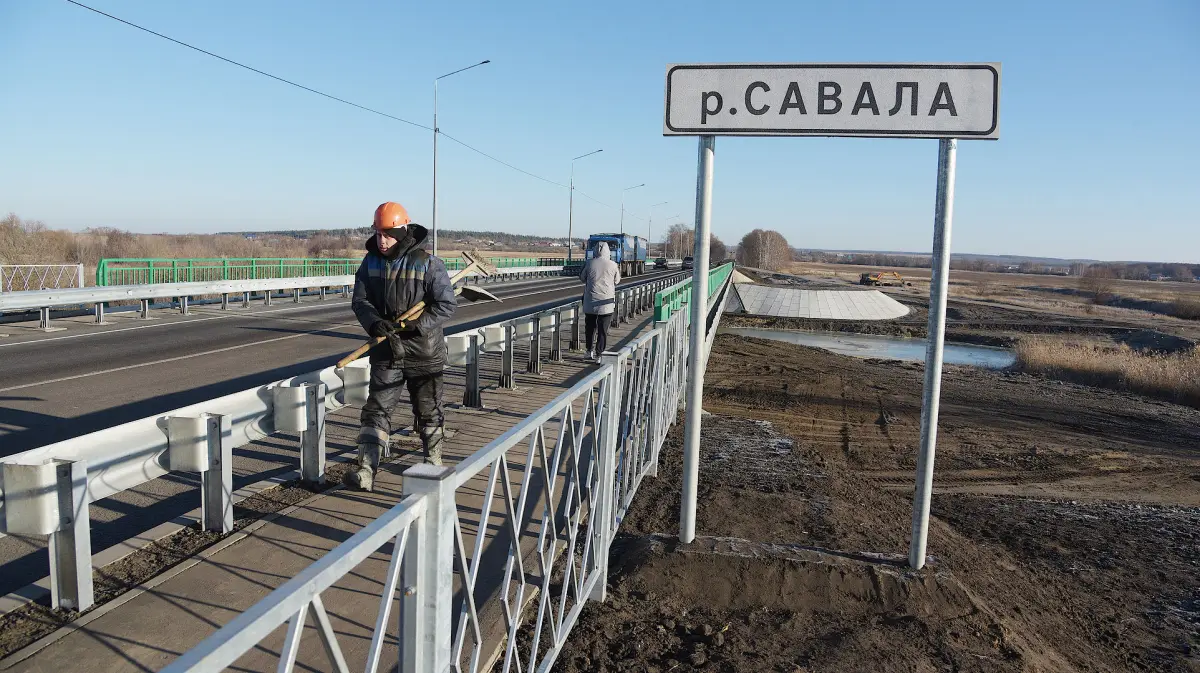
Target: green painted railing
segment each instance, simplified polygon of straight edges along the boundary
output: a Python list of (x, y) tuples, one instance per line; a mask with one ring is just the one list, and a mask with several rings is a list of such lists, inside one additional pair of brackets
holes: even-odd
[[(655, 294), (655, 316), (657, 321), (665, 321), (669, 319), (672, 313), (685, 308), (689, 301), (692, 289), (692, 278), (688, 278)], [(708, 293), (710, 298), (717, 292), (733, 270), (733, 263), (727, 263), (709, 270)]]
[(151, 258), (112, 258), (100, 260), (97, 268), (96, 284), (100, 286), (238, 280), (253, 280), (354, 274), (361, 262), (361, 258), (306, 259), (302, 258), (185, 258), (181, 259)]
[[(97, 286), (237, 280), (250, 280), (355, 274), (361, 262), (361, 258), (306, 259), (302, 258), (187, 258), (179, 259), (157, 258), (112, 258), (100, 260), (97, 268), (96, 281)], [(577, 266), (583, 263), (582, 259), (574, 260), (568, 265), (565, 258), (557, 257), (491, 257), (486, 260), (499, 269), (545, 266)], [(467, 265), (461, 257), (443, 257), (449, 272), (460, 270)]]
[[(566, 259), (559, 257), (528, 257), (514, 258), (490, 257), (485, 260), (499, 269), (527, 267), (550, 266), (561, 266), (566, 265)], [(466, 262), (460, 257), (447, 257), (443, 258), (449, 272), (460, 270), (466, 266)]]

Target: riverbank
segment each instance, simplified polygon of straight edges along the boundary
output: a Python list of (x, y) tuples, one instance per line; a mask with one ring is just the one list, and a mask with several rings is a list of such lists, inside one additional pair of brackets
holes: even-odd
[(675, 546), (682, 461), (676, 432), (663, 452), (658, 478), (645, 481), (622, 528), (609, 580), (612, 599), (586, 609), (556, 667), (566, 671), (618, 670), (673, 671), (1200, 671), (1200, 566), (1200, 410), (1121, 392), (1049, 380), (1016, 372), (947, 365), (943, 385), (928, 568), (918, 573), (904, 569), (920, 421), (921, 364), (851, 358), (774, 341), (718, 336), (706, 374), (705, 425), (702, 440), (697, 544)]

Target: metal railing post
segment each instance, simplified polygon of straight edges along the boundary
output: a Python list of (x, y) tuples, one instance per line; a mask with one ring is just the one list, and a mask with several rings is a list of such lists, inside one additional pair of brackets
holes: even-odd
[(403, 472), (403, 496), (422, 495), (427, 507), (414, 524), (407, 541), (403, 566), (403, 588), (399, 613), (400, 673), (421, 673), (445, 671), (450, 665), (452, 648), (451, 633), (454, 573), (454, 548), (456, 511), (452, 468), (418, 464)]
[(300, 432), (300, 468), (302, 481), (320, 486), (325, 480), (326, 456), (326, 409), (325, 400), (328, 387), (323, 383), (309, 383), (302, 386), (305, 390), (307, 429)]
[(463, 407), (478, 408), (483, 408), (480, 388), (479, 369), (479, 334), (471, 334), (469, 338), (469, 346), (467, 355), (466, 378), (463, 402)]
[(43, 331), (48, 331), (50, 328), (50, 307), (44, 307), (39, 309), (39, 329)]
[(505, 347), (502, 354), (502, 360), (501, 371), (498, 384), (501, 388), (510, 389), (514, 388), (514, 355), (515, 337), (514, 339), (515, 327), (511, 324), (504, 326), (505, 332)]
[(232, 532), (234, 524), (232, 496), (233, 492), (232, 427), (232, 417), (227, 415), (210, 415), (207, 417), (209, 469), (200, 473), (201, 481), (201, 524), (203, 530), (218, 532), (223, 534)]
[(103, 302), (98, 302), (94, 305), (95, 319), (95, 324), (105, 324), (105, 306)]
[(147, 299), (142, 299), (140, 302), (139, 318), (144, 320), (149, 319), (150, 315), (150, 301)]
[(264, 303), (265, 306), (272, 306), (272, 293), (269, 289), (264, 292), (265, 296)]
[(60, 517), (58, 530), (50, 535), (49, 548), (51, 591), (51, 603), (53, 607), (83, 611), (94, 605), (94, 597), (91, 558), (90, 524), (87, 489), (87, 463), (83, 460), (59, 462), (56, 467), (58, 504)]
[(541, 374), (541, 314), (537, 314), (533, 319), (533, 333), (531, 337), (526, 371), (528, 373)]
[(554, 328), (551, 339), (550, 362), (562, 362), (561, 343), (561, 318), (562, 314), (561, 309), (557, 309), (553, 317), (554, 323)]
[(293, 288), (293, 303), (300, 303), (300, 294), (301, 296), (300, 288)]
[(228, 310), (229, 306), (229, 293), (222, 293), (221, 304), (221, 310)]
[(603, 412), (600, 420), (601, 428), (594, 443), (598, 473), (598, 492), (594, 495), (593, 532), (594, 537), (592, 541), (594, 572), (598, 573), (601, 580), (597, 582), (589, 599), (603, 602), (607, 596), (606, 583), (608, 567), (609, 545), (612, 537), (615, 502), (614, 492), (616, 475), (616, 459), (622, 399), (622, 380), (624, 357), (618, 352), (604, 352), (601, 356), (601, 366), (610, 368), (611, 372), (603, 388)]
[(647, 474), (652, 477), (658, 477), (659, 452), (666, 433), (665, 411), (666, 382), (669, 375), (668, 364), (671, 336), (668, 323), (664, 321), (657, 321), (653, 327), (658, 330), (658, 336), (655, 341), (654, 365), (652, 374), (650, 407), (649, 411), (651, 458)]
[(319, 290), (319, 301), (325, 301), (326, 299), (326, 288), (322, 286)]
[(569, 351), (580, 351), (580, 323), (582, 316), (582, 302), (576, 302), (574, 306), (574, 314), (572, 322), (571, 335), (571, 339), (569, 345)]
[(180, 296), (179, 301), (180, 311), (181, 315), (189, 315), (188, 297), (184, 296)]

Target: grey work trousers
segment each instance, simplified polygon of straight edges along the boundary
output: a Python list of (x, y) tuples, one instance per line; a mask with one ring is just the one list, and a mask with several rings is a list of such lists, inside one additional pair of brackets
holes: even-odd
[(372, 363), (368, 399), (361, 412), (361, 426), (358, 443), (360, 465), (377, 471), (382, 450), (388, 445), (392, 431), (391, 414), (400, 401), (404, 386), (407, 390), (415, 419), (414, 425), (417, 430), (442, 427), (444, 423), (443, 404), (443, 373), (441, 365), (412, 368), (394, 367), (387, 363)]

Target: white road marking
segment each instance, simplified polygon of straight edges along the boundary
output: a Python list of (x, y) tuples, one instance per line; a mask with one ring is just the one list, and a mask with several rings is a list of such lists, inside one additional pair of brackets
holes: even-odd
[(197, 353), (98, 371), (4, 388), (0, 388), (0, 393), (25, 389), (33, 387), (84, 378), (173, 362), (251, 347), (276, 342), (293, 339), (336, 328), (359, 325), (356, 321), (331, 325), (318, 330), (284, 336)]

